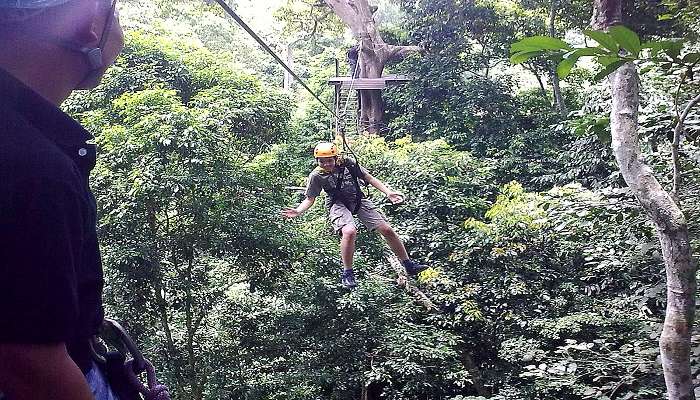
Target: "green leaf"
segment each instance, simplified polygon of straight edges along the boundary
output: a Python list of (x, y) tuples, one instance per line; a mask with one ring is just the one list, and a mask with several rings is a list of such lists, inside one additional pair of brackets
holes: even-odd
[(641, 45), (639, 37), (635, 32), (626, 27), (622, 25), (617, 25), (609, 28), (609, 34), (619, 43), (620, 47), (635, 55), (635, 57), (638, 55), (641, 49)]
[(568, 75), (578, 59), (578, 57), (570, 57), (562, 60), (559, 64), (557, 68), (557, 74), (560, 79), (565, 79)]
[(596, 132), (596, 134), (600, 142), (604, 144), (608, 145), (612, 142), (612, 138), (610, 133), (606, 131), (604, 132)]
[(592, 56), (600, 54), (607, 54), (605, 50), (597, 47), (594, 48), (588, 47), (585, 48), (576, 49), (565, 54), (562, 58), (555, 61), (559, 62), (557, 69), (557, 75), (562, 79), (566, 78), (569, 74), (571, 70), (581, 56)]
[(649, 41), (651, 42), (646, 42), (641, 45), (642, 49), (650, 49), (650, 54), (652, 58), (657, 58), (659, 53), (663, 48), (663, 46), (661, 42), (655, 42)]
[(546, 36), (535, 36), (531, 37), (527, 37), (511, 45), (511, 53), (520, 52), (525, 52), (547, 50), (571, 50), (570, 46), (565, 42), (560, 39)]
[(659, 16), (657, 20), (659, 21), (663, 21), (670, 20), (674, 19), (674, 15), (672, 14), (663, 14)]
[(594, 40), (602, 46), (612, 52), (616, 53), (619, 51), (619, 47), (616, 41), (612, 36), (605, 32), (599, 31), (585, 30), (584, 34)]
[(666, 41), (660, 42), (665, 54), (673, 60), (677, 61), (679, 57), (685, 41), (678, 40), (680, 41)]
[(601, 71), (594, 77), (594, 81), (599, 82), (617, 69), (621, 66), (625, 64), (627, 61), (623, 60), (619, 60), (617, 61), (609, 64), (605, 66), (605, 68)]
[(596, 58), (596, 61), (600, 64), (605, 67), (611, 64), (620, 60), (622, 59), (619, 56), (615, 55), (610, 55), (608, 56), (601, 56)]
[(690, 64), (698, 62), (700, 59), (700, 53), (689, 53), (685, 55), (682, 60), (685, 63), (690, 63)]
[(510, 60), (511, 64), (519, 64), (524, 62), (530, 59), (531, 58), (544, 54), (544, 52), (542, 51), (529, 51), (525, 52), (519, 52), (511, 55)]
[(648, 65), (640, 69), (639, 74), (642, 75), (646, 74), (647, 73), (652, 70), (654, 66), (652, 65)]
[(598, 55), (611, 54), (602, 47), (586, 47), (584, 48), (579, 48), (568, 54), (577, 58), (585, 56), (594, 56)]

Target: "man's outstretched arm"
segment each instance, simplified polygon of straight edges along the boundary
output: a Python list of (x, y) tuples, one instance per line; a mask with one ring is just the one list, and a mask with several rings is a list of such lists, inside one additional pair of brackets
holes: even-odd
[(297, 217), (301, 215), (313, 205), (315, 201), (315, 197), (307, 197), (295, 208), (287, 208), (282, 211), (282, 215), (288, 218), (292, 218)]
[(404, 197), (402, 193), (393, 190), (387, 186), (381, 181), (370, 174), (369, 173), (365, 173), (364, 181), (371, 185), (385, 194), (390, 201), (394, 204), (400, 203), (404, 201)]
[(0, 343), (0, 390), (13, 400), (94, 400), (92, 393), (81, 371), (68, 354), (64, 343), (52, 344), (16, 344)]

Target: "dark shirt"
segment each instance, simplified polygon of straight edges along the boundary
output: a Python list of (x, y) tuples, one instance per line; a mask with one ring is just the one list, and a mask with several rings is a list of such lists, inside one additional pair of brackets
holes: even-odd
[(0, 68), (0, 343), (43, 344), (65, 342), (72, 358), (85, 373), (90, 369), (91, 362), (88, 339), (98, 331), (103, 318), (102, 299), (103, 277), (96, 232), (96, 204), (88, 185), (88, 176), (95, 164), (96, 154), (92, 136), (74, 120)]
[[(312, 171), (307, 180), (307, 184), (305, 192), (305, 196), (315, 198), (320, 195), (321, 190), (325, 191), (328, 195), (326, 198), (326, 205), (329, 209), (335, 202), (341, 202), (346, 205), (349, 209), (354, 209), (356, 202), (358, 192), (355, 183), (355, 179), (350, 172), (350, 168), (357, 166), (354, 161), (350, 159), (346, 159), (343, 164), (337, 166), (333, 172), (327, 172), (318, 167)], [(363, 167), (359, 165), (359, 178), (364, 179), (368, 171)], [(343, 175), (340, 189), (337, 193), (338, 180), (341, 176), (341, 167)], [(335, 193), (337, 198), (332, 198), (331, 193)], [(363, 196), (361, 190), (359, 196)]]

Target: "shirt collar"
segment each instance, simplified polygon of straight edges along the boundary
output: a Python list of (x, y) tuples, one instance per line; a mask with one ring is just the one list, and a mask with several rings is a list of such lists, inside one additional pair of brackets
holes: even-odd
[(21, 115), (40, 132), (59, 145), (70, 147), (75, 146), (82, 146), (95, 138), (76, 121), (54, 105), (0, 67), (0, 101), (5, 103)]

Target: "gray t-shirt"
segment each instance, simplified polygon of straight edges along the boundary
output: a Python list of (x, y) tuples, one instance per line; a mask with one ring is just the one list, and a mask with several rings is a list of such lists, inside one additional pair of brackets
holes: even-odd
[[(305, 194), (308, 197), (318, 197), (322, 189), (328, 194), (332, 193), (337, 186), (337, 181), (340, 175), (338, 171), (343, 166), (338, 166), (334, 171), (330, 173), (323, 170), (319, 167), (313, 170), (309, 176)], [(340, 190), (341, 195), (350, 206), (353, 206), (356, 200), (356, 190), (350, 170), (349, 166), (344, 169), (344, 174), (342, 184)], [(361, 174), (360, 179), (363, 179), (368, 173), (366, 169), (359, 165)], [(329, 195), (326, 199), (326, 204), (329, 208), (333, 203)], [(346, 165), (355, 165), (349, 160), (345, 160)]]

